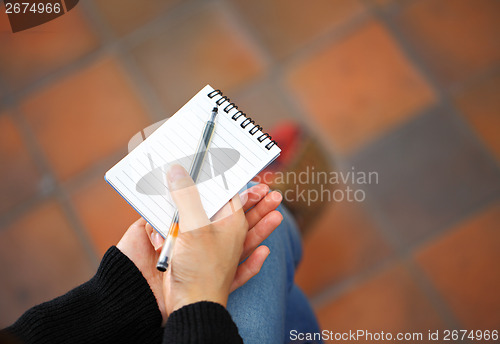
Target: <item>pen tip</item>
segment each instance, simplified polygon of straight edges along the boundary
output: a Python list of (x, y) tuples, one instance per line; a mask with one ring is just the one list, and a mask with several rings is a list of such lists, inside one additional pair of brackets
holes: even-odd
[(217, 114), (218, 110), (218, 107), (214, 107), (212, 111), (212, 112), (216, 112)]

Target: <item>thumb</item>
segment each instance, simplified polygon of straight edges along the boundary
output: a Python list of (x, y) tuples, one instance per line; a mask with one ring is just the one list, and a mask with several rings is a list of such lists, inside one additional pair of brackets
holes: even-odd
[(169, 189), (173, 200), (176, 205), (179, 212), (180, 224), (180, 231), (184, 232), (200, 228), (207, 226), (210, 222), (203, 207), (198, 190), (192, 179), (183, 167), (177, 164), (170, 166), (167, 172), (167, 180)]

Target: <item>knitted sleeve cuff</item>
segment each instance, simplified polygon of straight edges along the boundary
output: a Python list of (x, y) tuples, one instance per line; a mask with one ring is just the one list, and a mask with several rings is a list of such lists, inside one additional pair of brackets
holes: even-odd
[(26, 343), (79, 343), (83, 342), (96, 343), (108, 343), (112, 342), (129, 343), (141, 342), (156, 343), (161, 342), (162, 332), (161, 324), (162, 318), (154, 295), (147, 282), (133, 262), (117, 248), (113, 246), (105, 254), (96, 274), (92, 279), (64, 295), (53, 300), (34, 307), (21, 316), (7, 331), (14, 334)]
[(244, 343), (238, 333), (238, 330), (229, 313), (222, 305), (213, 302), (203, 301), (182, 307), (171, 314), (168, 319), (166, 324), (163, 344), (175, 343), (177, 344), (188, 343), (196, 344), (201, 343)]

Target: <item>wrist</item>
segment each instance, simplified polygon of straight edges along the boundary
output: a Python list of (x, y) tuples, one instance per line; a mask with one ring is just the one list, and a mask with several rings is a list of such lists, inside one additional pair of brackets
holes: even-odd
[(161, 314), (155, 297), (148, 283), (141, 272), (130, 258), (118, 249), (117, 247), (113, 246), (105, 253), (97, 272), (93, 278), (89, 281), (91, 288), (88, 290), (97, 298), (98, 303), (105, 312), (110, 312), (107, 316), (115, 322), (116, 326), (129, 326), (128, 320), (130, 322), (140, 321), (142, 326), (161, 323)]
[(223, 292), (215, 290), (213, 291), (205, 289), (203, 290), (185, 290), (181, 292), (178, 292), (176, 296), (171, 305), (171, 313), (185, 306), (199, 302), (206, 301), (216, 303), (226, 307), (228, 298), (228, 293)]

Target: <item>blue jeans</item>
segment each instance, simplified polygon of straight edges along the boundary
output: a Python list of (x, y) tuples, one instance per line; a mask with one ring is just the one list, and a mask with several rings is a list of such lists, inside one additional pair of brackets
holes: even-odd
[[(281, 205), (277, 210), (283, 214), (283, 220), (280, 226), (262, 243), (270, 248), (270, 252), (259, 274), (244, 285), (229, 295), (227, 308), (238, 327), (241, 336), (245, 344), (270, 344), (291, 343), (290, 336), (290, 330), (296, 330), (300, 333), (319, 332), (319, 327), (315, 316), (308, 301), (303, 293), (294, 282), (295, 270), (302, 256), (301, 239), (296, 225), (291, 214)], [(294, 344), (300, 341), (293, 341)]]

